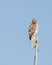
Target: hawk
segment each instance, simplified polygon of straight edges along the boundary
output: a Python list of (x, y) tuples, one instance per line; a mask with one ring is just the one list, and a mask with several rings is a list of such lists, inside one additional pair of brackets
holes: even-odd
[(39, 41), (37, 35), (36, 37), (38, 30), (38, 24), (36, 20), (37, 19), (33, 19), (31, 25), (29, 27), (29, 39), (31, 40), (32, 44), (32, 48), (34, 48), (35, 47), (36, 49), (36, 43), (40, 42)]
[(31, 25), (29, 27), (29, 38), (31, 41), (32, 36), (37, 34), (38, 30), (38, 24), (36, 20), (37, 19), (33, 19)]

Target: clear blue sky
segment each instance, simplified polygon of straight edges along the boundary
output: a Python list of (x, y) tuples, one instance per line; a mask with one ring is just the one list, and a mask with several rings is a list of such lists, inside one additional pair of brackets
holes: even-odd
[(39, 34), (38, 32), (40, 41), (39, 48), (38, 61), (38, 65), (52, 65), (52, 0), (0, 0), (0, 65), (33, 65), (34, 59), (34, 49), (32, 49), (30, 39), (29, 41), (28, 34), (28, 30), (29, 24), (30, 24), (32, 19), (35, 18), (38, 20), (39, 26)]

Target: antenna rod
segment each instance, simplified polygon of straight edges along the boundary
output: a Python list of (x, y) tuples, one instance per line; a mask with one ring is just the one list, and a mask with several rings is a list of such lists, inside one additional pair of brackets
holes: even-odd
[(38, 51), (38, 42), (36, 45), (35, 52), (34, 61), (34, 65), (37, 65), (37, 61)]

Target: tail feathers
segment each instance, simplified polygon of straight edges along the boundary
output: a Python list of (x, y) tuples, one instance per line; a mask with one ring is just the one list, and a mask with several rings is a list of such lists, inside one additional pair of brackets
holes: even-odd
[(29, 36), (30, 41), (31, 39), (31, 37)]

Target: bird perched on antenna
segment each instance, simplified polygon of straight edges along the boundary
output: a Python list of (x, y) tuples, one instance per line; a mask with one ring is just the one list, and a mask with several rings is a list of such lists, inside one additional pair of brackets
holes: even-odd
[[(36, 35), (38, 31), (38, 24), (36, 19), (33, 19), (31, 24), (29, 26), (29, 30), (28, 28), (29, 34), (29, 39), (34, 43), (37, 43), (37, 40)], [(34, 41), (35, 41), (36, 42), (34, 42)], [(34, 44), (34, 46), (35, 46), (35, 45)]]
[(37, 34), (38, 30), (38, 24), (36, 20), (37, 19), (33, 19), (31, 25), (29, 27), (29, 40), (30, 38), (30, 41), (32, 36)]

